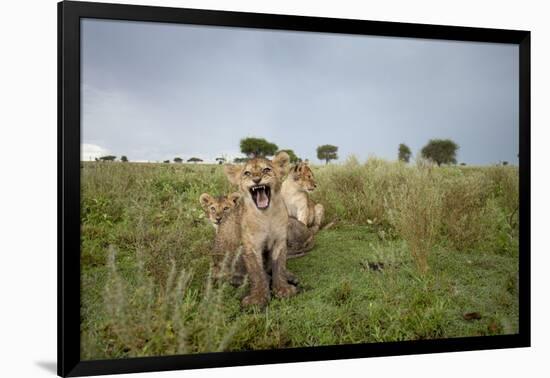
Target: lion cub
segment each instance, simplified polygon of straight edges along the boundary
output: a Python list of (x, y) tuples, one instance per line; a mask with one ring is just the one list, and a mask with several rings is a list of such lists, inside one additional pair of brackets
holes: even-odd
[[(212, 225), (217, 232), (220, 225), (234, 208), (239, 205), (239, 201), (241, 197), (240, 193), (235, 192), (228, 195), (221, 195), (216, 197), (206, 193), (201, 194), (199, 201), (209, 220)], [(290, 259), (303, 256), (314, 247), (314, 236), (312, 231), (294, 217), (289, 217), (287, 240), (287, 258)]]
[(309, 198), (308, 192), (312, 192), (316, 186), (313, 174), (308, 164), (304, 162), (300, 162), (292, 168), (288, 176), (284, 181), (282, 185), (281, 193), (284, 199), (289, 215), (296, 218), (307, 226), (315, 233), (319, 230), (324, 214), (324, 208), (322, 204), (317, 204)]
[(296, 287), (288, 283), (286, 267), (287, 254), (288, 214), (281, 192), (282, 179), (286, 173), (289, 163), (289, 156), (284, 152), (280, 152), (271, 160), (258, 157), (250, 160), (242, 166), (230, 165), (225, 166), (225, 172), (230, 182), (238, 186), (242, 199), (240, 205), (230, 212), (225, 220), (220, 224), (216, 237), (215, 249), (222, 251), (236, 251), (241, 247), (242, 257), (250, 282), (250, 292), (242, 301), (243, 305), (264, 305), (268, 302), (270, 294), (270, 287), (268, 273), (271, 269), (271, 287), (274, 295), (278, 297), (286, 297), (296, 294)]
[(241, 197), (240, 193), (235, 192), (226, 196), (222, 195), (217, 197), (214, 197), (206, 193), (201, 194), (199, 200), (202, 207), (216, 231), (226, 215), (236, 206)]

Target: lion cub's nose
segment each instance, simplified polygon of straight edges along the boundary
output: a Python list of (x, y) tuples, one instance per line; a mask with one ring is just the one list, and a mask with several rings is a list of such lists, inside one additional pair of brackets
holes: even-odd
[(216, 221), (219, 223), (220, 222), (222, 218), (220, 217), (216, 217)]
[(252, 179), (255, 184), (257, 184), (261, 181), (261, 177), (255, 177)]

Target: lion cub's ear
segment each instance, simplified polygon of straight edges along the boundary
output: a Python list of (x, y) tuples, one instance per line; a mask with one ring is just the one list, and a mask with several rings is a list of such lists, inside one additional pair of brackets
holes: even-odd
[(211, 196), (207, 193), (202, 193), (199, 199), (200, 203), (203, 208), (207, 208), (213, 201), (213, 197)]
[(299, 175), (298, 174), (299, 163), (293, 165), (290, 170), (290, 173), (294, 179), (297, 179)]
[(237, 192), (233, 192), (235, 193), (231, 193), (228, 197), (228, 199), (234, 203), (235, 205), (236, 206), (241, 198), (241, 194)]
[(289, 156), (286, 152), (282, 151), (281, 151), (273, 158), (272, 163), (274, 167), (278, 172), (279, 175), (282, 176), (286, 174), (288, 170), (290, 160)]
[(237, 165), (228, 164), (224, 166), (224, 172), (226, 176), (231, 183), (235, 185), (238, 185), (240, 181), (240, 177), (242, 169), (242, 167)]

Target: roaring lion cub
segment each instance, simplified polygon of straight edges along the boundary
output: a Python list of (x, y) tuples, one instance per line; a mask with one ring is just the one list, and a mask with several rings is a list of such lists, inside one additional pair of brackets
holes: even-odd
[[(201, 194), (199, 201), (209, 220), (212, 225), (217, 232), (220, 225), (234, 208), (239, 205), (241, 197), (240, 193), (235, 192), (228, 195), (212, 196), (207, 193)], [(289, 217), (287, 240), (287, 258), (290, 259), (303, 256), (314, 247), (314, 236), (312, 231), (294, 217)]]
[(242, 246), (242, 257), (250, 282), (250, 292), (242, 301), (243, 305), (264, 305), (268, 302), (270, 294), (270, 287), (267, 273), (271, 267), (272, 276), (271, 283), (273, 294), (278, 297), (287, 297), (296, 294), (296, 288), (287, 282), (286, 260), (287, 256), (287, 244), (288, 214), (281, 192), (282, 177), (286, 174), (289, 163), (289, 156), (284, 152), (280, 152), (271, 160), (263, 158), (255, 158), (250, 160), (243, 166), (225, 165), (225, 172), (230, 182), (238, 186), (242, 199), (242, 203), (234, 209), (220, 225), (216, 237), (215, 249), (220, 251), (237, 250)]
[[(227, 196), (223, 195), (215, 197), (203, 192), (200, 197), (199, 200), (211, 224), (217, 232), (221, 224), (227, 220), (228, 216), (240, 203), (241, 196), (240, 193), (232, 193)], [(213, 269), (214, 277), (219, 278), (228, 278), (230, 283), (236, 286), (240, 286), (244, 279), (246, 272), (241, 257), (236, 255), (234, 250), (225, 251), (215, 248), (213, 256)], [(287, 240), (287, 259), (302, 257), (314, 247), (314, 234), (301, 222), (294, 218), (289, 217)], [(287, 278), (290, 283), (297, 285), (299, 280), (287, 270)], [(224, 240), (217, 239), (216, 246), (224, 246), (228, 242)], [(230, 233), (225, 233), (224, 238), (228, 236), (232, 239), (235, 237)], [(265, 270), (271, 275), (271, 270), (269, 266)]]
[(304, 162), (300, 162), (292, 168), (288, 176), (283, 182), (281, 192), (285, 202), (289, 215), (296, 218), (310, 228), (314, 233), (318, 231), (324, 216), (324, 208), (321, 204), (317, 204), (309, 198), (308, 192), (312, 192), (316, 186), (313, 174), (308, 164)]

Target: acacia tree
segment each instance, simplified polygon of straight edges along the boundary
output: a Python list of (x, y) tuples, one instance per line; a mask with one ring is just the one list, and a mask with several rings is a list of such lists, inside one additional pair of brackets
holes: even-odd
[(410, 149), (406, 144), (402, 143), (400, 145), (399, 143), (398, 154), (398, 160), (403, 161), (407, 163), (409, 162), (412, 154)]
[(319, 146), (317, 148), (317, 156), (319, 160), (324, 160), (327, 165), (330, 160), (334, 160), (338, 159), (337, 150), (338, 152), (338, 147), (333, 145), (327, 145), (329, 144), (325, 145)]
[(433, 139), (428, 142), (428, 144), (421, 149), (421, 154), (424, 158), (429, 159), (435, 162), (439, 166), (442, 164), (456, 164), (456, 154), (459, 147), (455, 142), (449, 139)]
[(121, 155), (121, 161), (124, 162), (128, 162), (128, 160), (127, 156), (123, 155), (122, 157)]
[(104, 161), (114, 161), (116, 158), (116, 156), (112, 155), (105, 155), (107, 156), (103, 156), (99, 158), (99, 160)]
[(240, 140), (240, 146), (241, 152), (249, 158), (261, 157), (265, 157), (274, 155), (278, 149), (277, 145), (266, 140), (262, 138), (245, 138)]
[(299, 162), (301, 159), (298, 158), (298, 157), (292, 149), (285, 149), (277, 152), (277, 153), (281, 152), (285, 152), (289, 155), (290, 163), (294, 164), (295, 163)]
[(183, 161), (183, 159), (179, 157), (176, 157), (172, 160), (176, 163), (182, 163)]
[(191, 162), (196, 164), (198, 162), (202, 162), (203, 160), (199, 158), (195, 157), (191, 157), (191, 158), (187, 160), (187, 162)]
[(225, 163), (226, 159), (223, 157), (219, 157), (215, 159), (218, 163), (219, 165), (223, 165), (221, 164)]

